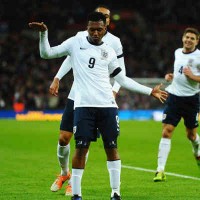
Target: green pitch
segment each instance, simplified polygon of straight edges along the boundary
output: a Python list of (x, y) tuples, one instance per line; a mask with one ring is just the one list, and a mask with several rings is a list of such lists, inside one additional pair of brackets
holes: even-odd
[[(167, 175), (167, 182), (155, 183), (152, 181), (157, 163), (157, 151), (161, 133), (161, 123), (152, 121), (120, 121), (121, 133), (118, 144), (123, 166), (121, 177), (121, 193), (124, 200), (200, 200), (200, 172), (193, 157), (191, 149), (191, 145), (186, 138), (183, 123), (181, 122), (175, 131), (172, 141), (172, 147), (167, 164), (166, 171), (175, 174)], [(7, 200), (15, 199), (20, 200), (61, 200), (65, 199), (70, 200), (70, 197), (64, 196), (64, 188), (56, 193), (50, 192), (50, 187), (56, 176), (60, 171), (57, 161), (56, 152), (56, 147), (58, 138), (59, 122), (26, 122), (10, 120), (0, 120), (0, 200)], [(106, 159), (101, 139), (96, 143), (91, 143), (89, 157), (82, 181), (82, 191), (84, 200), (110, 200), (110, 190), (108, 174), (106, 166)], [(73, 154), (74, 142), (72, 139), (71, 146), (71, 154)]]

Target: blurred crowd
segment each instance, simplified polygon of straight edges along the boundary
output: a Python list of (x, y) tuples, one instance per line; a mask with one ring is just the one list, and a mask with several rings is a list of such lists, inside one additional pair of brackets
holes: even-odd
[[(181, 40), (182, 32), (186, 27), (191, 26), (199, 29), (198, 25), (200, 2), (196, 1), (195, 6), (191, 6), (191, 2), (178, 0), (151, 0), (147, 1), (143, 0), (137, 1), (119, 0), (107, 1), (87, 0), (83, 1), (79, 0), (74, 0), (70, 2), (62, 0), (39, 1), (37, 0), (31, 1), (23, 0), (12, 2), (12, 7), (7, 0), (2, 0), (0, 7), (0, 102), (0, 110), (5, 109), (13, 109), (15, 104), (19, 103), (23, 105), (22, 109), (33, 110), (58, 109), (63, 109), (73, 80), (73, 76), (72, 72), (65, 76), (60, 84), (59, 97), (54, 97), (49, 95), (48, 90), (51, 83), (61, 64), (65, 58), (46, 60), (40, 58), (39, 51), (39, 34), (29, 29), (28, 23), (34, 21), (42, 21), (47, 24), (49, 31), (49, 41), (52, 46), (59, 44), (69, 37), (86, 28), (85, 24), (87, 13), (92, 11), (100, 4), (107, 5), (111, 10), (112, 18), (112, 22), (109, 28), (111, 32), (120, 38), (124, 49), (125, 63), (128, 77), (135, 78), (164, 78), (164, 74), (173, 70), (174, 50), (182, 46)], [(150, 109), (163, 108), (161, 104), (152, 98), (147, 96), (129, 92), (121, 88), (117, 100), (120, 109)]]

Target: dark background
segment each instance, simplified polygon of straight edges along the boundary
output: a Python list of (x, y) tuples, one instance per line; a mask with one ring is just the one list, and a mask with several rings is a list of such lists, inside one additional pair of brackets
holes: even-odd
[[(49, 31), (49, 40), (51, 45), (57, 45), (76, 33), (81, 30), (85, 30), (87, 14), (92, 11), (100, 4), (107, 5), (111, 10), (112, 16), (120, 16), (120, 20), (112, 20), (110, 27), (110, 31), (121, 39), (124, 51), (127, 76), (141, 78), (163, 78), (166, 72), (172, 72), (173, 68), (174, 50), (182, 46), (181, 38), (183, 32), (186, 27), (194, 27), (200, 29), (199, 19), (200, 21), (200, 1), (164, 0), (138, 0), (134, 1), (122, 0), (105, 1), (89, 0), (75, 0), (71, 1), (57, 0), (44, 1), (34, 0), (30, 1), (26, 0), (15, 1), (1, 0), (0, 7), (0, 110), (12, 110), (15, 103), (24, 103), (25, 109), (32, 110), (59, 109), (63, 109), (73, 80), (72, 73), (64, 77), (61, 82), (59, 94), (58, 98), (51, 97), (48, 93), (49, 86), (61, 64), (65, 58), (46, 60), (39, 57), (39, 37), (37, 32), (35, 32), (28, 27), (28, 23), (34, 21), (42, 21), (47, 24)], [(117, 101), (120, 109), (145, 109), (158, 108), (163, 107), (158, 102), (148, 96), (131, 93), (121, 88)]]

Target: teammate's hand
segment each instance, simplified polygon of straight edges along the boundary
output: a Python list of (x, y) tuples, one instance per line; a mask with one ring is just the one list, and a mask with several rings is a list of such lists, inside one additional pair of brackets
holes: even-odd
[(43, 32), (47, 30), (48, 29), (46, 25), (42, 22), (32, 22), (28, 24), (30, 28), (34, 29), (34, 30)]
[(113, 95), (116, 100), (117, 94), (117, 92), (113, 91)]
[(59, 79), (58, 78), (54, 78), (53, 82), (51, 84), (49, 89), (49, 93), (55, 96), (58, 96), (59, 83)]
[(169, 82), (170, 80), (171, 82), (173, 78), (173, 74), (171, 73), (169, 73), (165, 75), (165, 80)]
[(183, 72), (187, 77), (192, 78), (193, 76), (193, 74), (190, 68), (191, 67), (184, 67), (183, 70)]
[(162, 85), (162, 83), (160, 84), (155, 86), (152, 91), (151, 94), (153, 96), (158, 99), (161, 103), (164, 103), (164, 100), (165, 102), (168, 96), (168, 93), (160, 89)]

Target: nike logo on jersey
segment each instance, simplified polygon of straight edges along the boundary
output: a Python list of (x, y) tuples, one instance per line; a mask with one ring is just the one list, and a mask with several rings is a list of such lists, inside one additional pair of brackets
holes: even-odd
[(88, 48), (84, 48), (80, 47), (81, 50), (86, 50)]

